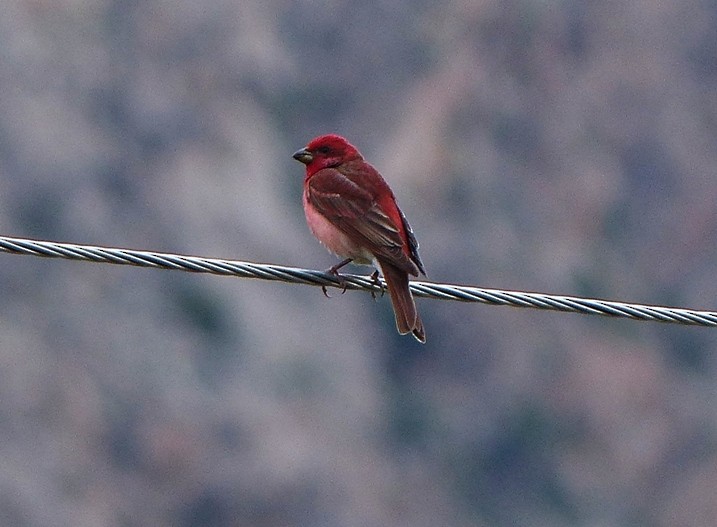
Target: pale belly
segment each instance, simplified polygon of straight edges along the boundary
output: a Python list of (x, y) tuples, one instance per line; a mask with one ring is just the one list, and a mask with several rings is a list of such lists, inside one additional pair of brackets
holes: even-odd
[(303, 198), (304, 209), (307, 223), (311, 231), (318, 240), (332, 253), (343, 258), (352, 258), (356, 264), (371, 265), (374, 259), (373, 255), (364, 248), (356, 244), (322, 215), (307, 201), (305, 192)]

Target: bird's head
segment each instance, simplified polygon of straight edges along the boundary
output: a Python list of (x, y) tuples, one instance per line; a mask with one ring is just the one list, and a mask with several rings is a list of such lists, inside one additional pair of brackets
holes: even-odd
[(299, 161), (307, 166), (307, 173), (312, 174), (321, 169), (339, 166), (348, 161), (362, 158), (357, 149), (344, 138), (338, 135), (332, 134), (320, 136), (310, 141), (306, 147), (294, 153), (293, 158)]

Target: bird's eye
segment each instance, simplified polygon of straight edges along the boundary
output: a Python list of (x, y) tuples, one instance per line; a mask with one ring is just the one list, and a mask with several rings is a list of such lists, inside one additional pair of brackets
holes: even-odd
[(330, 148), (327, 146), (322, 146), (317, 149), (317, 151), (318, 153), (326, 155), (327, 154), (330, 152)]

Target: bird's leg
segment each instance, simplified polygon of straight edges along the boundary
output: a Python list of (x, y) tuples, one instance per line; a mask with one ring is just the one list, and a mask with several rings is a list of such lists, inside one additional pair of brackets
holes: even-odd
[[(335, 276), (339, 284), (343, 287), (342, 294), (344, 294), (347, 288), (347, 284), (345, 279), (337, 271), (349, 263), (354, 259), (350, 258), (346, 258), (337, 264), (326, 270), (326, 273)], [(324, 295), (328, 298), (330, 298), (327, 292), (326, 287), (322, 285), (322, 291)]]
[[(385, 289), (382, 282), (379, 279), (379, 271), (375, 270), (371, 275), (371, 279), (374, 285), (380, 288), (380, 296), (383, 297), (385, 293)], [(372, 299), (376, 300), (376, 293), (372, 289), (371, 293)]]

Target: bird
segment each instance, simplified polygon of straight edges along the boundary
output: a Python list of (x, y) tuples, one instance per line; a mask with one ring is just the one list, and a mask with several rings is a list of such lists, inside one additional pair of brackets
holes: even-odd
[(329, 251), (343, 260), (326, 271), (340, 278), (338, 270), (349, 263), (374, 266), (376, 270), (373, 276), (378, 283), (378, 270), (384, 277), (395, 316), (398, 332), (403, 335), (410, 333), (421, 343), (426, 343), (426, 333), (409, 287), (409, 275), (416, 277), (427, 274), (418, 252), (419, 244), (391, 189), (379, 172), (365, 160), (359, 151), (342, 136), (333, 134), (315, 137), (305, 147), (293, 153), (293, 158), (305, 165), (302, 202), (308, 227), (313, 234)]

